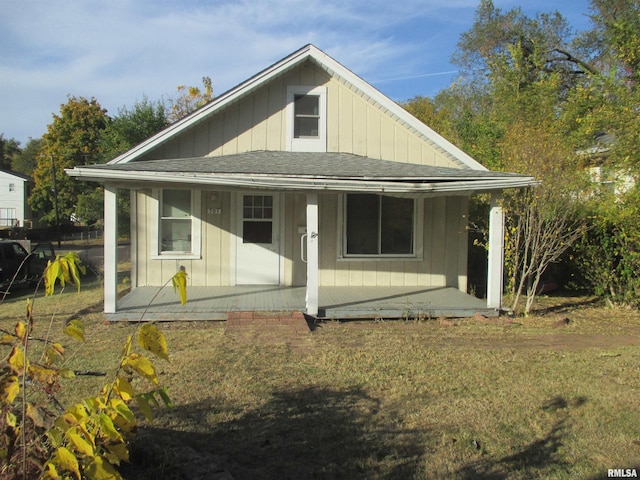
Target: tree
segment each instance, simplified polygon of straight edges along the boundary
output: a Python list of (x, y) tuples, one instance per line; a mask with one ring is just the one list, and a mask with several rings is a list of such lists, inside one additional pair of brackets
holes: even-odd
[(211, 78), (207, 76), (202, 78), (204, 92), (197, 87), (188, 87), (181, 85), (177, 87), (178, 95), (169, 100), (169, 119), (171, 123), (177, 121), (186, 116), (207, 103), (213, 99), (213, 90)]
[(165, 106), (160, 102), (151, 102), (146, 97), (140, 102), (136, 102), (132, 109), (122, 107), (117, 114), (107, 125), (102, 134), (102, 153), (104, 161), (109, 161), (155, 134), (168, 126), (169, 122)]
[(35, 185), (29, 200), (32, 210), (41, 214), (41, 220), (54, 226), (64, 219), (69, 220), (75, 215), (79, 197), (91, 194), (94, 189), (92, 185), (76, 181), (64, 173), (64, 169), (97, 162), (102, 158), (101, 135), (109, 121), (106, 112), (94, 98), (88, 100), (82, 97), (69, 97), (68, 103), (61, 105), (60, 115), (53, 115), (53, 122), (48, 125), (47, 132), (43, 137), (44, 143), (34, 174)]
[(0, 169), (6, 170), (10, 170), (12, 167), (12, 161), (15, 156), (20, 153), (20, 146), (19, 142), (14, 139), (5, 139), (4, 134), (0, 134)]
[(35, 169), (37, 167), (38, 157), (44, 145), (44, 140), (41, 138), (34, 139), (30, 138), (25, 147), (19, 152), (13, 156), (11, 165), (13, 170), (20, 173), (30, 176), (32, 176)]
[(505, 264), (507, 268), (508, 287), (513, 295), (512, 310), (517, 310), (521, 295), (526, 294), (525, 315), (531, 311), (541, 280), (550, 265), (559, 261), (564, 253), (580, 238), (587, 228), (587, 218), (583, 213), (583, 194), (586, 190), (586, 175), (576, 174), (578, 163), (577, 154), (567, 147), (566, 142), (550, 128), (529, 125), (523, 121), (510, 128), (502, 144), (502, 153), (514, 169), (522, 173), (534, 175), (543, 181), (538, 187), (505, 193), (504, 206), (506, 215)]

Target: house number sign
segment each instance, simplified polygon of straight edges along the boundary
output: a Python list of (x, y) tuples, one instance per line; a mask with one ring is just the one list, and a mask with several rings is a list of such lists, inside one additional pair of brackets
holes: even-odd
[(222, 213), (222, 209), (220, 208), (209, 208), (208, 207), (207, 212), (209, 215), (221, 215)]

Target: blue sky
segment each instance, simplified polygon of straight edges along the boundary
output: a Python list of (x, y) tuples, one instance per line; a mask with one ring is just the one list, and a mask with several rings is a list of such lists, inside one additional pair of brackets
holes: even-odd
[[(461, 33), (472, 27), (477, 0), (306, 0), (3, 0), (0, 18), (0, 132), (25, 144), (29, 138), (39, 138), (69, 95), (96, 99), (114, 117), (122, 106), (131, 107), (145, 96), (152, 101), (174, 96), (178, 85), (201, 86), (202, 76), (211, 76), (215, 94), (222, 93), (306, 44), (313, 43), (397, 102), (417, 96), (433, 96), (457, 78), (456, 67), (449, 63)], [(520, 6), (526, 14), (559, 10), (577, 30), (588, 27), (589, 0), (494, 0), (494, 5), (504, 11)]]

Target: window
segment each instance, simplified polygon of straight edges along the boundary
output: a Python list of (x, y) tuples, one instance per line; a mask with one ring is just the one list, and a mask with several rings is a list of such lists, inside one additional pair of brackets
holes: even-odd
[(9, 192), (11, 192), (15, 191), (15, 183), (9, 183)]
[(319, 96), (315, 95), (306, 95), (296, 94), (294, 97), (294, 138), (297, 139), (303, 138), (314, 139), (319, 139), (319, 124), (320, 120), (319, 109)]
[(273, 196), (247, 195), (243, 195), (243, 243), (273, 244)]
[(201, 192), (197, 190), (177, 189), (156, 190), (153, 196), (157, 203), (158, 216), (153, 228), (157, 229), (153, 236), (154, 248), (155, 253), (163, 258), (173, 255), (180, 258), (187, 256), (191, 258), (199, 258), (201, 249), (200, 241), (201, 235), (200, 230), (201, 226), (199, 205)]
[(414, 244), (416, 218), (415, 211), (415, 201), (412, 199), (392, 197), (372, 194), (347, 194), (346, 199), (344, 216), (345, 220), (344, 251), (346, 256), (411, 256), (415, 255)]
[(289, 149), (295, 151), (326, 152), (326, 87), (289, 87), (287, 94), (287, 118), (288, 126), (287, 130)]

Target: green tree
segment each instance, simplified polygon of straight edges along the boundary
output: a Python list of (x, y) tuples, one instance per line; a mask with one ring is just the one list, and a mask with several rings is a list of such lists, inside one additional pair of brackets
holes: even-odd
[(33, 210), (41, 214), (41, 220), (52, 225), (64, 220), (68, 221), (76, 212), (79, 197), (92, 194), (94, 186), (81, 182), (77, 182), (66, 174), (63, 169), (94, 163), (102, 159), (101, 136), (109, 121), (106, 111), (100, 105), (95, 98), (88, 100), (84, 98), (69, 97), (68, 103), (61, 105), (60, 115), (53, 115), (53, 122), (48, 125), (47, 132), (43, 137), (44, 143), (34, 174), (35, 185), (30, 197), (29, 202)]
[(160, 102), (151, 102), (145, 97), (142, 101), (138, 102), (130, 109), (123, 107), (119, 109), (118, 113), (107, 125), (102, 134), (102, 153), (104, 161), (109, 161), (155, 134), (168, 126), (169, 122), (165, 106)]
[(5, 139), (4, 134), (0, 134), (0, 169), (6, 170), (10, 170), (12, 167), (12, 161), (15, 156), (20, 153), (20, 143), (14, 139)]
[(25, 147), (18, 153), (13, 156), (11, 165), (13, 170), (32, 177), (38, 162), (38, 158), (41, 154), (41, 151), (44, 145), (44, 141), (41, 137), (36, 139), (30, 138)]

